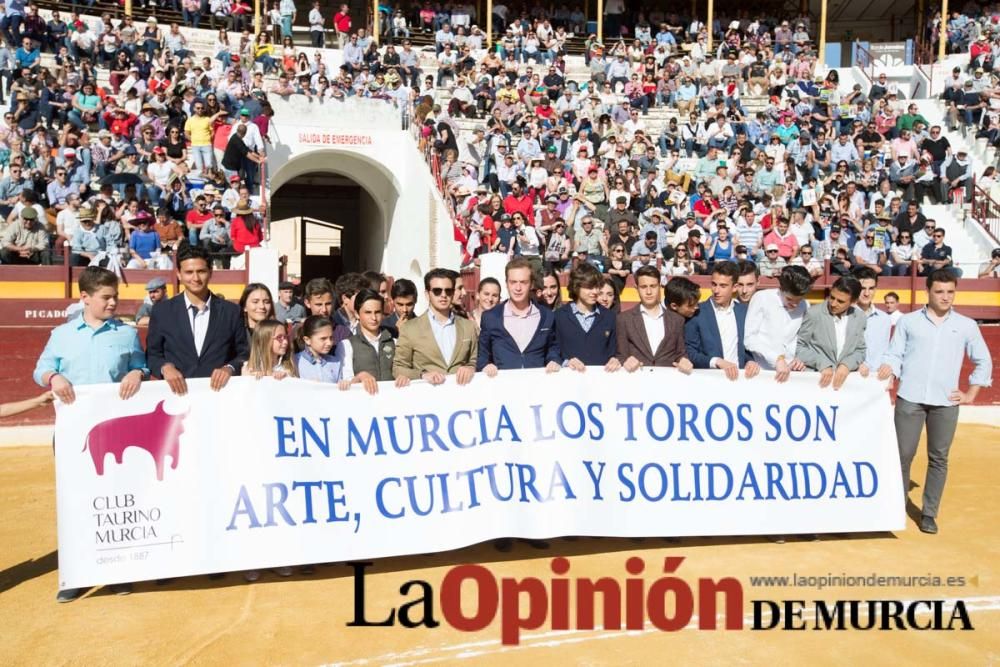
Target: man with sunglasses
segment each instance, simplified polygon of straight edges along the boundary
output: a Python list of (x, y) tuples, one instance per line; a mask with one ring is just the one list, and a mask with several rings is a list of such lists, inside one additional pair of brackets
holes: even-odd
[(877, 247), (875, 241), (876, 231), (870, 226), (864, 233), (863, 238), (855, 243), (852, 253), (853, 253), (856, 266), (862, 266), (870, 268), (877, 274), (882, 274), (885, 268), (886, 260), (886, 254)]
[(456, 316), (453, 306), (456, 283), (455, 274), (447, 269), (437, 268), (430, 271), (423, 277), (429, 307), (425, 313), (401, 326), (392, 368), (394, 378), (406, 377), (412, 380), (422, 379), (435, 386), (444, 383), (447, 375), (455, 375), (458, 385), (468, 384), (475, 374), (478, 349), (478, 338), (475, 325), (471, 320)]
[(205, 103), (199, 99), (192, 104), (193, 115), (187, 119), (184, 125), (184, 133), (190, 144), (194, 170), (201, 172), (215, 167), (214, 149), (212, 145), (212, 129), (216, 120), (221, 117), (227, 115), (227, 111), (223, 109), (210, 116), (206, 114)]
[(921, 276), (927, 276), (938, 270), (945, 269), (952, 273), (956, 278), (961, 277), (962, 271), (953, 265), (953, 252), (950, 246), (944, 243), (945, 229), (934, 229), (932, 236), (932, 240), (922, 248), (919, 263)]
[(9, 170), (9, 175), (0, 180), (0, 216), (5, 220), (15, 205), (20, 201), (21, 192), (26, 188), (30, 187), (31, 183), (25, 174), (25, 170), (21, 164), (11, 163)]

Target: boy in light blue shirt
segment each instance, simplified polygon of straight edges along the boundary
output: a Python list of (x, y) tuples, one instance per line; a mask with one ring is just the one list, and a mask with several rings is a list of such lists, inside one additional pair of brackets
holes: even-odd
[[(33, 375), (34, 381), (41, 386), (47, 387), (63, 402), (69, 404), (75, 400), (74, 385), (120, 382), (119, 395), (125, 401), (138, 393), (141, 382), (149, 376), (145, 356), (136, 329), (126, 325), (115, 318), (118, 301), (118, 279), (111, 271), (98, 267), (87, 267), (82, 271), (78, 284), (83, 304), (82, 315), (54, 329), (36, 365)], [(85, 589), (68, 589), (57, 592), (57, 602), (67, 602), (77, 599)], [(130, 584), (111, 587), (120, 595), (131, 591)]]

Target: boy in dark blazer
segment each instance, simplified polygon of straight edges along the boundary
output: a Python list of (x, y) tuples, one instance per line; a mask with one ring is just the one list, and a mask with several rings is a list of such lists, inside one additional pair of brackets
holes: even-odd
[(688, 321), (685, 327), (685, 343), (688, 355), (695, 368), (707, 369), (711, 368), (723, 370), (729, 380), (737, 380), (740, 369), (744, 369), (747, 379), (759, 374), (760, 368), (756, 362), (749, 360), (744, 344), (744, 337), (747, 306), (734, 299), (736, 285), (740, 275), (740, 267), (733, 261), (715, 263), (711, 276), (712, 297), (701, 304), (698, 313)]
[(177, 275), (185, 291), (170, 299), (158, 302), (152, 310), (147, 339), (147, 359), (151, 374), (161, 377), (176, 395), (187, 394), (186, 378), (211, 377), (211, 388), (217, 391), (222, 389), (232, 375), (238, 375), (243, 363), (248, 359), (248, 343), (242, 314), (238, 306), (212, 294), (209, 287), (212, 271), (210, 260), (204, 248), (190, 246), (182, 242), (177, 251)]
[(570, 302), (555, 311), (555, 328), (558, 345), (567, 367), (582, 372), (586, 370), (586, 366), (603, 366), (607, 372), (617, 371), (622, 365), (615, 356), (617, 344), (616, 317), (614, 312), (601, 307), (597, 303), (598, 293), (603, 282), (600, 270), (588, 263), (582, 263), (570, 273), (568, 288)]
[(676, 311), (665, 306), (662, 301), (659, 271), (653, 265), (639, 267), (634, 277), (640, 300), (640, 305), (620, 314), (617, 319), (617, 357), (627, 372), (632, 372), (644, 366), (665, 367), (673, 366), (685, 373), (690, 373), (692, 365), (686, 356), (684, 341), (684, 317)]
[(493, 378), (499, 369), (528, 368), (545, 368), (547, 372), (557, 372), (561, 367), (562, 359), (555, 333), (554, 323), (555, 319), (552, 311), (531, 301), (533, 282), (533, 267), (527, 259), (517, 257), (507, 264), (505, 271), (509, 299), (482, 314), (476, 369)]

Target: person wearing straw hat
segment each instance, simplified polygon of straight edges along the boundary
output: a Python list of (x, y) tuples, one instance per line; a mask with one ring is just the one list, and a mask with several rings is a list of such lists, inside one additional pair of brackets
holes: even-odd
[(71, 244), (72, 262), (74, 266), (88, 266), (96, 257), (100, 253), (106, 250), (105, 240), (98, 232), (95, 223), (95, 210), (89, 206), (84, 206), (79, 209), (76, 215), (78, 222), (78, 227), (72, 235)]
[(243, 254), (247, 249), (259, 247), (263, 240), (262, 225), (247, 201), (239, 201), (233, 210), (233, 214), (230, 224), (230, 236), (234, 252), (239, 255)]

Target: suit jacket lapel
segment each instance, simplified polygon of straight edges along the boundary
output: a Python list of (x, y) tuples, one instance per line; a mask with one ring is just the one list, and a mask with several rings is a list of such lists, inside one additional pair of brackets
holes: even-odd
[(222, 311), (220, 299), (212, 295), (209, 302), (209, 307), (210, 311), (208, 327), (199, 358), (204, 355), (209, 345), (209, 341), (213, 340), (223, 326), (222, 320)]
[(450, 368), (458, 362), (459, 358), (463, 351), (463, 341), (469, 338), (467, 333), (469, 321), (456, 316), (455, 321), (455, 343), (449, 364), (445, 368)]
[(547, 312), (538, 306), (534, 306), (539, 310), (540, 317), (538, 326), (535, 331), (525, 350), (530, 349), (536, 344), (536, 340), (541, 340), (540, 336), (544, 337), (546, 334), (542, 334), (543, 329), (553, 326), (554, 315), (552, 311)]
[(181, 329), (180, 333), (180, 337), (192, 352), (195, 358), (199, 357), (195, 343), (192, 325), (191, 313), (188, 309), (186, 300), (183, 293), (176, 297), (177, 304), (176, 309), (178, 313), (177, 322)]
[(423, 314), (424, 321), (420, 324), (423, 328), (423, 334), (429, 342), (428, 347), (433, 353), (428, 355), (434, 363), (438, 364), (443, 369), (447, 369), (448, 367), (435, 337), (430, 319), (433, 315), (431, 314), (430, 309)]
[[(709, 299), (702, 303), (701, 308), (706, 310), (705, 316), (711, 325), (710, 330), (714, 338), (714, 342), (718, 347), (718, 355), (709, 354), (710, 357), (717, 356), (721, 358), (724, 357), (725, 349), (724, 344), (721, 338), (721, 332), (712, 301)], [(741, 337), (742, 333), (738, 316), (737, 318), (738, 336)]]
[(632, 338), (638, 342), (642, 352), (652, 361), (655, 357), (645, 328), (644, 319), (644, 315), (642, 311), (643, 306), (639, 304), (630, 311), (636, 313), (630, 319), (629, 325), (632, 330)]
[(745, 328), (745, 322), (747, 310), (746, 306), (736, 302), (734, 309), (738, 332), (738, 354), (741, 367), (746, 360), (747, 355), (744, 344)]

